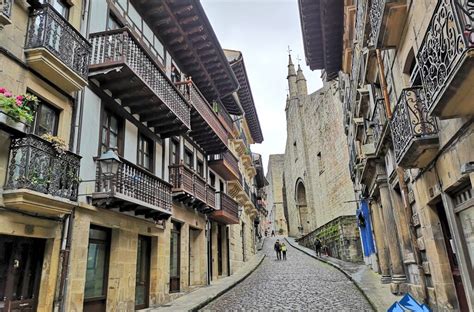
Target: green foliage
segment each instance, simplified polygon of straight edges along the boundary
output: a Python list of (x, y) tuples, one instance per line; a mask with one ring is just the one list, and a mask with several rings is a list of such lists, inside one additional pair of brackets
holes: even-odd
[(30, 94), (21, 95), (15, 96), (10, 92), (4, 88), (0, 88), (0, 111), (1, 111), (17, 122), (30, 123), (33, 121), (35, 111), (37, 107), (38, 103), (38, 98)]

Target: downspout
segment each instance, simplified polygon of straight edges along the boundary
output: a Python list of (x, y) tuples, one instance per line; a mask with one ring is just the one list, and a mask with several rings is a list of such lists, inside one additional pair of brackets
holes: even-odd
[[(424, 269), (422, 263), (421, 253), (418, 244), (416, 237), (416, 231), (411, 219), (413, 212), (408, 195), (408, 188), (404, 179), (404, 169), (398, 165), (396, 169), (398, 180), (402, 194), (406, 220), (404, 220), (409, 226), (409, 234), (411, 243), (414, 250), (414, 257), (419, 273), (420, 278), (419, 279), (422, 292), (422, 298), (424, 304), (427, 300), (427, 288)], [(384, 99), (386, 116), (388, 121), (391, 121), (392, 113), (385, 76), (385, 72), (380, 49), (376, 49), (376, 56), (379, 69), (379, 76)]]

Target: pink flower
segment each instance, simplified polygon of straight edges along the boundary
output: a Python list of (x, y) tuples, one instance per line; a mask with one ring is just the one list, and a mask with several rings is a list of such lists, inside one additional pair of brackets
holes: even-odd
[(12, 93), (8, 91), (5, 91), (4, 94), (5, 97), (12, 97)]
[(22, 104), (22, 101), (17, 99), (16, 102), (17, 106), (22, 106), (23, 102)]
[(4, 93), (8, 91), (4, 88), (2, 87), (0, 87), (0, 88), (0, 94), (4, 94)]
[(19, 101), (23, 101), (23, 99), (24, 99), (22, 95), (19, 95), (15, 98)]

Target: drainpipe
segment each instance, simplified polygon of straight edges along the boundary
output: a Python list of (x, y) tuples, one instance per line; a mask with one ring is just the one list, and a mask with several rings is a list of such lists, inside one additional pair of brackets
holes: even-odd
[(67, 292), (68, 271), (69, 267), (69, 258), (71, 243), (72, 230), (73, 226), (74, 212), (75, 210), (73, 209), (72, 213), (67, 215), (63, 219), (63, 228), (61, 237), (60, 256), (59, 270), (58, 275), (58, 279), (56, 284), (54, 305), (53, 312), (61, 312), (65, 311), (65, 300)]
[(210, 233), (211, 225), (208, 218), (207, 213), (205, 216), (205, 223), (206, 243), (206, 247), (208, 263), (207, 274), (207, 285), (210, 285), (211, 281), (211, 272), (212, 260), (212, 256), (210, 253), (211, 249), (212, 251), (210, 244)]
[[(418, 268), (420, 279), (419, 279), (422, 292), (422, 298), (424, 304), (427, 300), (427, 289), (425, 277), (425, 273), (423, 268), (421, 255), (416, 236), (416, 231), (411, 219), (413, 212), (408, 196), (408, 188), (404, 179), (404, 168), (397, 166), (396, 170), (399, 184), (402, 193), (403, 203), (405, 211), (406, 220), (401, 220), (409, 224), (409, 234), (414, 253), (415, 262)], [(385, 77), (385, 72), (380, 49), (376, 49), (376, 56), (379, 69), (379, 76), (384, 99), (386, 116), (388, 121), (392, 119), (392, 114), (389, 95), (388, 94), (387, 85)]]

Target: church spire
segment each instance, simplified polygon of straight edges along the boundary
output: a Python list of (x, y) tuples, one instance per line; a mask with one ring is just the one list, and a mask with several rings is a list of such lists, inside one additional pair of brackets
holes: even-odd
[(297, 93), (298, 97), (305, 96), (307, 95), (307, 85), (305, 77), (301, 68), (299, 64), (298, 63), (298, 68), (296, 78), (297, 89)]
[(293, 98), (297, 96), (297, 87), (296, 80), (297, 76), (295, 70), (294, 64), (293, 64), (290, 52), (292, 50), (289, 50), (289, 54), (288, 71), (288, 76), (287, 76), (289, 92), (290, 98)]

